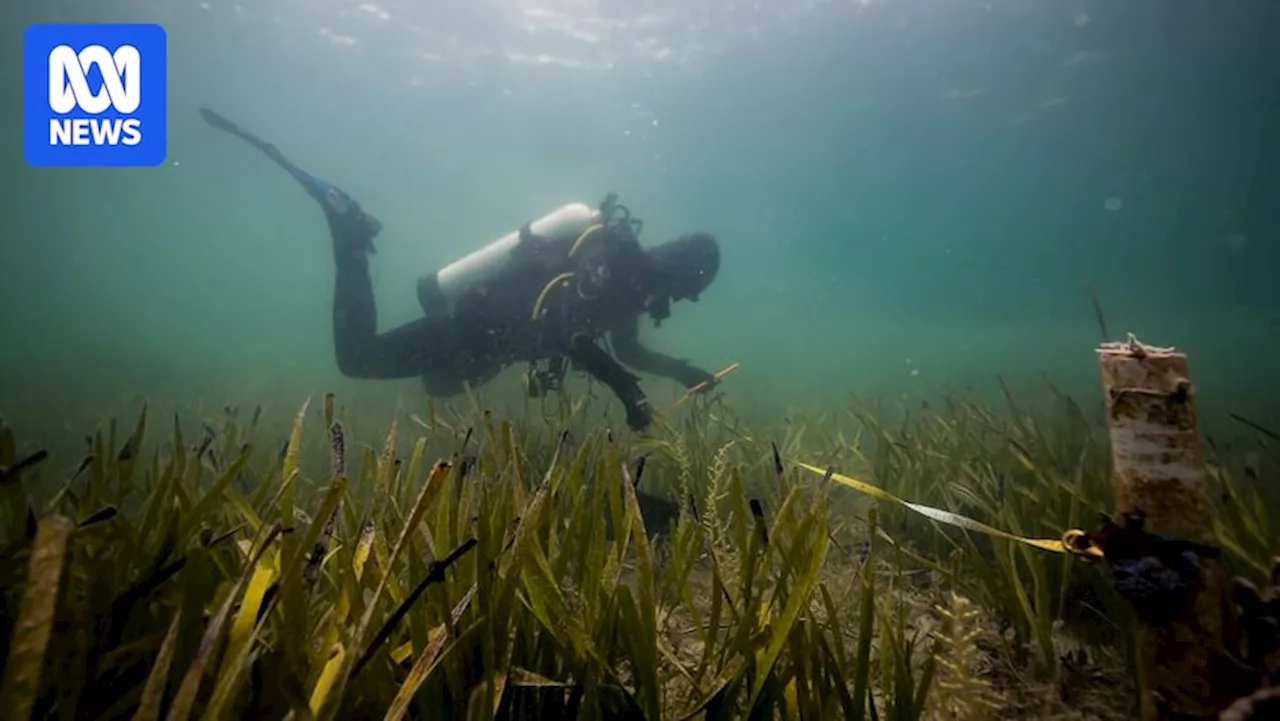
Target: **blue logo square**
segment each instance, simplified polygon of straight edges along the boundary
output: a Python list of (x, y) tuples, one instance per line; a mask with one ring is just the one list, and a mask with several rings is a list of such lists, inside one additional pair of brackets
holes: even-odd
[(158, 166), (167, 156), (167, 35), (159, 24), (34, 24), (24, 34), (24, 152), (28, 163), (34, 166), (88, 167)]

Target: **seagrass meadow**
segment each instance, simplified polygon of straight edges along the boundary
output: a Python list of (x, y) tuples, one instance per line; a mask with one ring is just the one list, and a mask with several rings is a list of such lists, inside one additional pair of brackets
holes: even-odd
[[(962, 394), (891, 402), (850, 399), (842, 413), (742, 414), (717, 397), (697, 398), (664, 412), (649, 434), (620, 433), (593, 416), (591, 395), (565, 390), (544, 414), (498, 414), (479, 395), (412, 408), (362, 408), (330, 394), (295, 401), (296, 413), (272, 413), (248, 406), (169, 416), (142, 402), (131, 416), (104, 420), (77, 458), (52, 456), (13, 426), (0, 429), (0, 587), (4, 588), (1, 704), (6, 718), (643, 719), (1133, 719), (1133, 614), (1097, 563), (933, 521), (901, 505), (875, 500), (800, 466), (835, 469), (907, 500), (964, 515), (1021, 537), (1056, 539), (1072, 528), (1092, 529), (1113, 506), (1107, 431), (1098, 412), (1047, 387), (1045, 397), (991, 406)], [(1276, 552), (1280, 439), (1267, 427), (1240, 419), (1229, 443), (1209, 438), (1216, 529), (1233, 573), (1265, 584)]]

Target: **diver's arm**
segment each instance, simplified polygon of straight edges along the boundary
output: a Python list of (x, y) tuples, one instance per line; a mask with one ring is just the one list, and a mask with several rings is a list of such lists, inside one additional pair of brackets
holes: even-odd
[(416, 377), (422, 374), (431, 336), (431, 319), (423, 317), (378, 335), (376, 306), (368, 265), (368, 255), (360, 238), (345, 237), (332, 223), (336, 269), (333, 309), (333, 327), (335, 355), (340, 372), (346, 377), (368, 379), (391, 379)]
[(627, 370), (585, 334), (576, 334), (570, 342), (568, 354), (575, 366), (585, 371), (597, 380), (609, 387), (623, 404), (626, 410), (628, 425), (634, 430), (642, 430), (652, 421), (652, 411), (647, 399), (639, 385), (639, 379)]
[(611, 330), (610, 340), (618, 360), (624, 364), (638, 370), (674, 380), (689, 388), (702, 383), (714, 384), (715, 377), (706, 371), (690, 364), (685, 360), (672, 357), (646, 348), (639, 340), (639, 326), (637, 317), (632, 316)]

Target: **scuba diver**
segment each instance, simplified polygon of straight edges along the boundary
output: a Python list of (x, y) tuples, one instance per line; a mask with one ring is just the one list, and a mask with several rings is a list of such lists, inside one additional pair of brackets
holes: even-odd
[[(627, 425), (638, 432), (651, 424), (653, 411), (635, 376), (622, 365), (676, 381), (701, 393), (717, 385), (713, 375), (685, 361), (650, 350), (639, 341), (639, 318), (646, 313), (658, 327), (669, 315), (672, 301), (696, 300), (716, 276), (720, 257), (717, 241), (708, 233), (692, 233), (647, 249), (637, 242), (642, 225), (610, 192), (596, 208), (579, 203), (569, 204), (418, 280), (417, 296), (425, 316), (378, 334), (376, 308), (367, 260), (382, 224), (342, 190), (298, 168), (275, 147), (210, 109), (199, 109), (206, 123), (244, 140), (280, 165), (321, 205), (329, 226), (336, 266), (333, 312), (334, 345), (338, 369), (347, 377), (367, 379), (421, 378), (427, 394), (444, 397), (462, 393), (466, 382), (476, 386), (493, 379), (509, 364), (528, 362), (525, 382), (531, 398), (559, 388), (570, 365), (608, 386), (625, 407)], [(607, 334), (612, 353), (599, 345)]]

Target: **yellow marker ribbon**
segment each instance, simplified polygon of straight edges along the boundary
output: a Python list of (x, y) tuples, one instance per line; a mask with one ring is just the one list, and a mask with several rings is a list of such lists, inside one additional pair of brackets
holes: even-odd
[[(994, 537), (1007, 539), (1052, 552), (1080, 555), (1093, 559), (1103, 558), (1102, 550), (1090, 542), (1085, 546), (1085, 533), (1078, 529), (1067, 530), (1060, 539), (1039, 539), (1017, 536), (964, 516), (940, 509), (903, 500), (878, 487), (842, 474), (831, 472), (831, 479), (860, 492), (907, 508), (935, 521)], [(827, 470), (802, 462), (797, 462), (801, 468), (825, 477)]]

